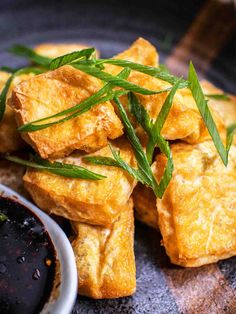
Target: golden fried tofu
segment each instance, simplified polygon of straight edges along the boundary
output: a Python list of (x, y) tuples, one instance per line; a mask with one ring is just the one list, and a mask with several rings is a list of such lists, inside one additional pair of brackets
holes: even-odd
[[(64, 66), (54, 70), (34, 77), (20, 84), (13, 90), (12, 99), (12, 104), (15, 109), (18, 126), (42, 118), (55, 114), (78, 104), (92, 95), (102, 87), (102, 82), (96, 78), (86, 74), (70, 66)], [(113, 139), (121, 136), (123, 127), (121, 122), (115, 113), (110, 101), (97, 105), (83, 114), (75, 118), (48, 128), (34, 132), (22, 132), (22, 137), (39, 153), (42, 158), (56, 158), (68, 155), (74, 150), (79, 149), (89, 152), (94, 151), (107, 145), (109, 139)]]
[(4, 86), (10, 75), (9, 73), (2, 71), (0, 71), (0, 92), (1, 92)]
[[(231, 125), (232, 124), (236, 123), (236, 96), (228, 95), (229, 96), (229, 100), (225, 100), (209, 98), (208, 105), (212, 108), (219, 114), (225, 123), (227, 127)], [(203, 90), (206, 95), (211, 94), (221, 94), (224, 92), (220, 89), (219, 89), (209, 82), (204, 80), (201, 83)]]
[[(176, 93), (170, 112), (162, 130), (163, 137), (169, 140), (173, 140), (182, 139), (187, 142), (196, 143), (210, 138), (210, 136), (199, 112), (189, 89), (184, 89), (184, 92), (181, 90)], [(147, 41), (141, 38), (133, 43), (129, 49), (114, 57), (114, 58), (126, 60), (154, 67), (158, 66), (158, 54), (154, 46), (153, 46)], [(169, 83), (136, 71), (131, 71), (128, 81), (145, 88), (152, 90), (164, 90), (172, 86)], [(163, 105), (168, 93), (164, 93), (153, 95), (145, 95), (137, 94), (138, 99), (148, 112), (151, 118), (156, 119)], [(136, 128), (140, 138), (145, 139), (145, 135), (142, 129), (134, 120), (127, 107), (127, 97), (123, 96), (121, 99), (132, 122)], [(225, 126), (221, 118), (212, 110), (219, 131), (225, 134)], [(122, 69), (112, 65), (106, 65), (106, 71), (112, 74), (116, 74)]]
[(79, 278), (79, 294), (97, 299), (114, 298), (122, 297), (131, 295), (135, 292), (136, 288), (134, 248), (134, 230), (133, 207), (132, 199), (128, 204), (122, 206), (121, 214), (117, 220), (109, 227), (94, 226), (83, 223), (73, 223), (73, 227), (77, 235), (72, 244), (76, 258)]
[[(163, 238), (163, 242), (167, 253), (173, 263), (178, 265), (192, 267), (199, 266), (210, 263), (236, 255), (236, 170), (236, 146), (231, 147), (228, 167), (224, 166), (216, 150), (212, 141), (206, 141), (196, 145), (192, 145), (181, 143), (172, 145), (172, 150), (175, 168), (171, 181), (164, 195), (163, 199), (157, 199), (157, 205), (159, 221), (159, 225)], [(158, 179), (165, 166), (166, 160), (163, 155), (158, 155), (157, 160), (153, 168)]]
[[(17, 127), (15, 119), (14, 112), (10, 106), (8, 105), (10, 97), (11, 97), (12, 89), (18, 84), (22, 81), (27, 80), (35, 74), (23, 74), (14, 78), (8, 92), (6, 104), (6, 109), (2, 121), (0, 121), (0, 153), (4, 153), (16, 151), (23, 148), (26, 144), (22, 139), (17, 130), (16, 131)], [(0, 92), (4, 87), (10, 75), (6, 72), (0, 71)]]
[[(156, 48), (148, 41), (142, 38), (138, 38), (128, 49), (113, 57), (114, 59), (118, 59), (125, 60), (137, 63), (148, 66), (154, 66), (154, 67), (158, 66), (159, 58)], [(111, 74), (116, 75), (121, 71), (120, 67), (109, 64), (105, 64), (105, 70)]]
[[(98, 181), (68, 178), (32, 169), (28, 169), (24, 177), (25, 186), (38, 206), (44, 210), (69, 219), (75, 221), (83, 222), (100, 225), (108, 225), (114, 222), (119, 216), (122, 206), (126, 204), (131, 194), (136, 183), (132, 177), (120, 168), (100, 165), (95, 165), (83, 160), (84, 154), (78, 152), (60, 160), (65, 163), (69, 163), (83, 166), (92, 171), (106, 176), (106, 178)], [(112, 144), (116, 148), (120, 150), (121, 156), (124, 160), (132, 166), (135, 166), (135, 159), (132, 150), (125, 140), (119, 140)], [(108, 146), (92, 154), (108, 157), (113, 157)]]
[(140, 183), (138, 183), (133, 192), (132, 197), (134, 202), (135, 212), (135, 218), (136, 218), (140, 221), (149, 226), (156, 229), (159, 229), (158, 224), (158, 214), (156, 204), (156, 197), (152, 189), (143, 185)]
[(15, 123), (14, 113), (12, 109), (7, 105), (6, 108), (2, 121), (0, 123), (0, 153), (4, 154), (5, 153), (16, 151), (20, 149), (25, 146), (25, 143), (24, 143), (16, 129), (17, 129), (16, 122)]
[[(86, 45), (77, 43), (44, 43), (37, 45), (34, 49), (37, 53), (46, 57), (53, 58), (55, 58), (61, 56), (65, 54), (84, 49), (88, 48), (90, 46)], [(96, 49), (96, 54), (98, 58), (99, 54), (99, 53)]]

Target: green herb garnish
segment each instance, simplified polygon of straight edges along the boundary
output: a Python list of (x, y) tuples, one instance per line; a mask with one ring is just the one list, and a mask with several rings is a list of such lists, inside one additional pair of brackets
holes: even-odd
[(8, 218), (6, 215), (0, 212), (0, 223), (1, 223), (7, 220)]
[[(119, 110), (120, 115), (126, 131), (127, 136), (132, 146), (137, 161), (138, 169), (133, 168), (123, 160), (120, 156), (119, 152), (116, 152), (114, 148), (110, 146), (114, 159), (106, 157), (99, 156), (85, 157), (85, 159), (93, 163), (102, 165), (113, 166), (121, 168), (127, 172), (138, 181), (152, 188), (154, 192), (157, 197), (162, 198), (165, 190), (171, 178), (173, 170), (173, 165), (171, 153), (168, 143), (160, 136), (156, 136), (158, 142), (162, 151), (168, 158), (167, 166), (161, 179), (159, 185), (152, 172), (149, 162), (141, 144), (139, 140), (123, 106), (118, 98), (113, 98)], [(131, 102), (135, 100), (130, 94), (129, 98)]]
[(221, 100), (226, 101), (230, 100), (230, 97), (226, 94), (205, 94), (205, 97), (210, 98), (217, 100)]
[(14, 78), (14, 75), (11, 75), (8, 79), (0, 95), (0, 121), (1, 121), (4, 115), (6, 107), (6, 99), (9, 88)]
[(49, 69), (49, 66), (52, 59), (38, 54), (32, 49), (23, 45), (13, 45), (12, 47), (8, 49), (8, 51), (18, 56), (24, 57), (30, 60), (36, 64), (42, 66), (47, 69)]
[[(115, 65), (122, 67), (128, 67), (133, 70), (137, 71), (162, 80), (167, 82), (173, 85), (179, 80), (179, 78), (175, 76), (170, 74), (166, 69), (166, 67), (163, 71), (163, 66), (159, 67), (155, 67), (147, 66), (133, 62), (125, 60), (113, 59), (97, 59), (96, 61), (96, 65), (102, 64), (105, 63)], [(181, 79), (179, 86), (179, 88), (184, 88), (189, 86), (189, 82), (184, 80), (185, 79)]]
[(226, 148), (225, 148), (218, 131), (216, 125), (212, 116), (209, 108), (198, 79), (197, 74), (194, 67), (192, 63), (190, 62), (189, 70), (188, 79), (190, 83), (190, 89), (195, 100), (197, 106), (201, 115), (210, 134), (212, 138), (214, 144), (225, 166), (227, 166), (228, 162), (228, 156), (230, 147), (232, 143), (233, 135), (234, 130), (230, 130), (227, 135), (227, 141)]
[(0, 71), (2, 71), (10, 73), (14, 73), (16, 70), (13, 68), (6, 66), (1, 66), (0, 69)]
[(158, 94), (166, 92), (170, 90), (170, 88), (165, 89), (156, 91), (147, 89), (139, 86), (126, 80), (110, 74), (101, 70), (96, 67), (88, 66), (90, 65), (78, 64), (73, 64), (73, 68), (74, 67), (79, 70), (97, 78), (103, 81), (111, 83), (116, 86), (120, 87), (128, 91), (130, 91), (138, 93), (145, 95), (149, 95)]
[(72, 52), (56, 58), (52, 59), (52, 60), (50, 63), (50, 69), (53, 70), (54, 70), (64, 65), (69, 64), (73, 62), (77, 61), (81, 59), (88, 59), (94, 54), (95, 50), (94, 48), (89, 48), (78, 51)]
[(77, 178), (89, 180), (100, 180), (106, 178), (105, 176), (95, 173), (83, 167), (71, 164), (69, 164), (58, 162), (50, 162), (41, 158), (38, 156), (34, 156), (32, 161), (28, 161), (17, 157), (15, 156), (6, 156), (5, 158), (10, 161), (29, 167), (47, 171), (55, 174), (61, 176), (69, 178)]
[(227, 128), (227, 136), (226, 145), (226, 149), (229, 153), (230, 148), (232, 144), (234, 135), (236, 130), (236, 123), (231, 125)]
[[(152, 163), (154, 149), (160, 137), (160, 134), (171, 108), (174, 96), (181, 82), (180, 78), (175, 84), (166, 98), (164, 103), (158, 116), (155, 121), (152, 121), (144, 107), (141, 105), (135, 95), (130, 93), (129, 98), (130, 109), (133, 114), (138, 122), (143, 128), (148, 135), (147, 152), (147, 157), (150, 164)], [(159, 143), (158, 147), (161, 144)]]

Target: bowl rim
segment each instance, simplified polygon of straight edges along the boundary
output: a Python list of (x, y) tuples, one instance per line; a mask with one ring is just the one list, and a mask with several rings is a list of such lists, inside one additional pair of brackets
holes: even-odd
[(40, 313), (41, 314), (70, 314), (72, 310), (77, 296), (78, 286), (78, 279), (77, 270), (74, 253), (71, 245), (67, 237), (64, 232), (56, 222), (52, 218), (37, 207), (32, 203), (16, 192), (10, 188), (0, 184), (0, 192), (1, 196), (6, 197), (12, 198), (13, 200), (18, 202), (26, 207), (31, 211), (36, 214), (45, 226), (54, 246), (59, 262), (60, 275), (61, 281), (59, 289), (58, 297), (52, 299), (51, 301), (51, 296), (48, 301), (44, 306)]

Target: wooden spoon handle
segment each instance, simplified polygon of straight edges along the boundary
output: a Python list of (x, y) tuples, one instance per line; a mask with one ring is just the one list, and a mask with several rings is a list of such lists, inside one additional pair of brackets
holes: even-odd
[(173, 74), (178, 75), (187, 75), (189, 61), (192, 60), (195, 66), (201, 75), (205, 73), (211, 63), (223, 48), (229, 41), (233, 35), (236, 29), (236, 15), (234, 1), (223, 0), (225, 1), (208, 0), (204, 5), (199, 14), (193, 22), (188, 31), (173, 50), (171, 54), (167, 59), (166, 64)]

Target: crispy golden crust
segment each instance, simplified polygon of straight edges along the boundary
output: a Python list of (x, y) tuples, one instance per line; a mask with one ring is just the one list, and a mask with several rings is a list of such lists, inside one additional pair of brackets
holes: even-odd
[(6, 82), (10, 75), (11, 74), (6, 73), (8, 72), (0, 71), (0, 92), (1, 92)]
[[(20, 133), (16, 131), (17, 127), (15, 119), (14, 112), (10, 106), (8, 104), (9, 100), (11, 96), (12, 90), (21, 81), (29, 79), (34, 74), (26, 74), (15, 77), (9, 89), (7, 97), (6, 109), (3, 118), (0, 123), (0, 153), (4, 153), (16, 151), (23, 148), (26, 145), (21, 138), (19, 134)], [(6, 82), (10, 75), (8, 73), (0, 71), (0, 93), (3, 88)]]
[[(176, 144), (172, 145), (172, 150), (175, 168), (172, 179), (166, 191), (162, 200), (157, 199), (157, 205), (159, 217), (159, 224), (162, 235), (165, 248), (172, 262), (179, 265), (192, 267), (210, 263), (232, 256), (236, 254), (236, 218), (235, 214), (236, 206), (236, 164), (235, 160), (236, 154), (236, 146), (231, 147), (229, 162), (227, 167), (224, 166), (212, 142), (207, 141), (193, 146), (186, 144)], [(159, 155), (154, 166), (154, 170), (158, 178), (163, 169), (166, 161), (162, 155)]]
[[(229, 95), (230, 100), (224, 100), (209, 98), (208, 105), (212, 108), (219, 114), (225, 123), (227, 127), (231, 125), (232, 124), (236, 123), (236, 97), (232, 95)], [(201, 85), (205, 94), (221, 94), (224, 92), (220, 89), (219, 89), (209, 82), (207, 81), (203, 81), (202, 80)]]
[[(90, 170), (108, 177), (99, 181), (78, 179), (67, 178), (49, 173), (32, 169), (28, 169), (24, 177), (25, 186), (38, 206), (47, 211), (69, 219), (71, 220), (101, 225), (107, 225), (112, 223), (116, 220), (120, 213), (122, 206), (126, 204), (131, 194), (136, 183), (128, 174), (119, 168), (106, 166), (95, 165), (82, 161), (83, 154), (79, 153), (75, 153), (70, 156), (62, 159), (63, 162), (75, 164), (83, 166)], [(121, 155), (130, 165), (135, 166), (135, 159), (129, 145), (123, 140), (119, 140), (112, 144), (120, 150)], [(111, 152), (108, 146), (98, 151), (93, 155), (112, 156)]]
[[(87, 98), (100, 89), (102, 85), (101, 81), (69, 66), (65, 66), (56, 70), (42, 74), (20, 84), (13, 90), (12, 103), (16, 113), (17, 122), (19, 126), (24, 124), (59, 112), (74, 106)], [(28, 133), (26, 132), (22, 133), (23, 138), (40, 154), (42, 158), (56, 158), (66, 156), (76, 149), (80, 149), (90, 152), (98, 149), (107, 145), (108, 139), (113, 139), (122, 135), (122, 125), (113, 108), (110, 102), (105, 102), (94, 107), (90, 110), (76, 118), (70, 120), (64, 123), (55, 125), (49, 128), (34, 132)]]
[[(80, 50), (85, 49), (89, 47), (88, 45), (75, 43), (44, 43), (37, 45), (34, 49), (38, 54), (51, 58), (55, 58), (63, 55), (69, 53)], [(96, 50), (96, 54), (98, 58), (99, 55), (99, 51)]]
[(79, 293), (96, 299), (115, 298), (127, 296), (131, 295), (135, 292), (136, 288), (134, 248), (134, 230), (133, 207), (132, 199), (125, 206), (124, 204), (119, 218), (113, 225), (107, 228), (97, 226), (93, 226), (82, 223), (73, 223), (73, 227), (77, 234), (75, 239), (72, 244), (75, 254), (79, 277)]
[[(114, 59), (118, 59), (125, 60), (145, 65), (150, 66), (158, 66), (159, 58), (156, 48), (148, 41), (142, 38), (138, 38), (128, 49), (113, 57)], [(121, 70), (122, 68), (113, 65), (107, 64), (105, 66), (105, 70), (110, 73), (114, 75), (118, 74)]]
[(135, 212), (135, 218), (136, 218), (145, 224), (153, 228), (158, 229), (159, 229), (158, 224), (158, 215), (156, 205), (156, 197), (152, 189), (145, 186), (140, 183), (138, 183), (133, 192), (132, 197), (134, 202)]
[(3, 118), (0, 123), (0, 153), (4, 153), (17, 151), (18, 150), (25, 146), (25, 145), (16, 129), (16, 124), (13, 111), (7, 104), (6, 109)]

